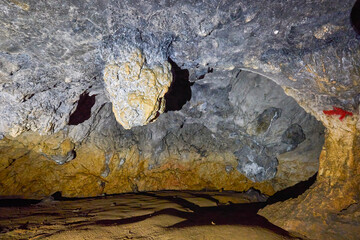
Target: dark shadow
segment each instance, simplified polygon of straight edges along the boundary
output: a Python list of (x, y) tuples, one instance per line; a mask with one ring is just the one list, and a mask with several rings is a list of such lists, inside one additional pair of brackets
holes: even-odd
[(91, 222), (92, 221), (84, 221), (74, 222), (67, 224), (71, 228), (81, 228), (93, 225), (110, 226), (114, 226), (133, 223), (143, 221), (149, 218), (160, 215), (170, 215), (186, 219), (183, 221), (168, 227), (169, 229), (176, 228), (183, 228), (195, 226), (216, 225), (231, 225), (254, 226), (265, 228), (275, 233), (286, 237), (290, 237), (289, 233), (283, 229), (271, 223), (265, 218), (257, 214), (258, 210), (264, 207), (267, 203), (258, 203), (236, 204), (224, 205), (212, 207), (201, 207), (185, 199), (175, 196), (162, 196), (151, 193), (141, 193), (139, 194), (173, 202), (183, 207), (192, 211), (187, 212), (171, 208), (163, 209), (150, 214), (148, 214), (126, 218), (112, 219), (99, 220)]
[(357, 33), (360, 34), (360, 0), (357, 0), (354, 5), (351, 12), (350, 18), (352, 26)]
[(102, 226), (119, 225), (133, 223), (145, 220), (152, 217), (165, 214), (184, 218), (185, 220), (167, 228), (183, 228), (195, 226), (214, 225), (231, 225), (254, 226), (265, 228), (275, 233), (286, 237), (290, 237), (289, 233), (283, 229), (271, 223), (265, 218), (257, 214), (258, 211), (266, 206), (280, 201), (284, 201), (291, 198), (295, 198), (302, 194), (313, 185), (316, 180), (317, 173), (305, 181), (303, 181), (293, 186), (278, 192), (272, 196), (265, 202), (250, 203), (238, 204), (220, 205), (218, 200), (210, 196), (207, 196), (198, 192), (190, 194), (196, 197), (201, 197), (215, 202), (218, 206), (210, 207), (201, 207), (183, 198), (175, 196), (163, 196), (152, 193), (148, 193), (144, 192), (139, 194), (173, 202), (192, 211), (186, 212), (171, 208), (165, 209), (149, 214), (127, 218), (98, 220), (93, 222), (77, 222), (69, 224), (75, 228), (93, 225), (104, 225)]
[(54, 192), (51, 196), (54, 201), (61, 201), (65, 202), (68, 201), (68, 202), (72, 201), (85, 200), (83, 199), (91, 200), (103, 198), (106, 198), (106, 196), (101, 196), (89, 197), (83, 198), (85, 197), (66, 197), (62, 196), (62, 192), (60, 191)]
[[(198, 80), (204, 79), (206, 74), (206, 73), (201, 75), (198, 77)], [(213, 73), (213, 68), (208, 67), (207, 74), (208, 73)]]
[[(188, 211), (171, 208), (164, 209), (148, 214), (125, 218), (96, 220), (94, 219), (81, 220), (64, 224), (70, 229), (78, 229), (80, 230), (92, 225), (105, 226), (115, 226), (139, 222), (160, 215), (169, 215), (183, 218), (184, 220), (166, 228), (170, 229), (179, 228), (184, 228), (196, 226), (227, 225), (252, 226), (267, 229), (279, 235), (286, 237), (291, 237), (287, 231), (271, 223), (265, 218), (257, 214), (259, 210), (270, 204), (297, 197), (305, 192), (315, 182), (317, 173), (306, 181), (301, 182), (293, 186), (279, 192), (272, 196), (265, 202), (260, 202), (250, 203), (221, 205), (218, 200), (205, 193), (185, 191), (195, 197), (202, 197), (214, 202), (218, 206), (201, 207), (183, 198), (173, 195), (162, 196), (161, 194), (143, 192), (137, 194), (164, 200), (175, 203), (181, 206)], [(4, 206), (25, 206), (38, 203), (38, 200), (30, 200), (4, 199), (8, 201)], [(59, 201), (72, 201), (84, 198), (67, 198), (62, 196), (61, 192), (57, 192), (52, 195), (53, 199)], [(81, 216), (96, 216), (89, 213), (95, 213), (98, 209), (92, 209), (88, 211), (75, 213)], [(100, 197), (101, 198), (116, 196), (117, 194)], [(86, 198), (89, 199), (99, 199), (99, 197)], [(0, 199), (0, 206), (4, 203)], [(44, 215), (42, 212), (38, 215)]]
[(171, 65), (173, 78), (172, 83), (168, 91), (165, 95), (164, 97), (166, 101), (165, 106), (165, 112), (172, 111), (176, 111), (181, 110), (184, 104), (191, 99), (191, 86), (194, 84), (189, 82), (189, 71), (185, 69), (185, 70), (181, 69), (178, 65), (169, 58), (168, 60)]
[[(6, 196), (6, 198), (0, 196), (0, 207), (27, 207), (32, 205), (41, 203), (44, 199), (48, 199), (47, 198), (41, 199), (43, 200), (29, 199), (13, 198)], [(71, 198), (63, 197), (61, 192), (59, 191), (57, 192), (56, 192), (50, 196), (54, 201), (74, 201), (83, 199), (85, 198)], [(99, 197), (91, 197), (93, 198), (88, 198), (91, 199), (95, 199)]]
[[(258, 210), (264, 207), (267, 203), (256, 203), (236, 204), (222, 205), (214, 207), (201, 207), (182, 198), (171, 196), (160, 196), (153, 194), (145, 193), (145, 195), (167, 200), (180, 205), (185, 208), (188, 208), (194, 212), (186, 214), (189, 216), (174, 215), (180, 217), (187, 219), (167, 228), (182, 228), (195, 226), (214, 225), (233, 225), (256, 226), (268, 229), (282, 236), (290, 236), (288, 232), (271, 223), (265, 218), (257, 214)], [(213, 202), (219, 202), (215, 198)], [(199, 194), (195, 194), (195, 196), (199, 196)], [(206, 199), (212, 200), (212, 198), (208, 198)]]
[(67, 199), (68, 198), (64, 198), (62, 195), (62, 192), (60, 191), (58, 191), (54, 193), (50, 196), (56, 201), (63, 201)]
[(128, 218), (117, 219), (101, 220), (96, 221), (91, 224), (85, 224), (80, 226), (84, 226), (91, 225), (112, 226), (121, 225), (125, 224), (129, 224), (139, 222), (155, 216), (163, 215), (167, 215), (176, 216), (183, 218), (190, 218), (192, 213), (184, 212), (176, 209), (170, 208), (166, 208), (168, 209), (163, 209), (153, 213), (139, 216), (136, 216)]
[(79, 101), (78, 101), (76, 109), (70, 116), (68, 125), (77, 125), (87, 120), (91, 117), (91, 109), (95, 103), (95, 96), (97, 95), (88, 96), (90, 95), (86, 92), (82, 93), (84, 94), (81, 94)]
[(13, 199), (1, 199), (1, 195), (0, 197), (0, 207), (26, 207), (35, 204), (39, 203), (42, 200), (24, 199), (19, 199), (21, 198)]
[(287, 188), (276, 193), (272, 196), (268, 198), (266, 204), (272, 204), (280, 201), (284, 201), (289, 199), (292, 198), (296, 198), (302, 194), (314, 184), (316, 180), (317, 174), (316, 172), (312, 177), (305, 181), (300, 182), (291, 187)]

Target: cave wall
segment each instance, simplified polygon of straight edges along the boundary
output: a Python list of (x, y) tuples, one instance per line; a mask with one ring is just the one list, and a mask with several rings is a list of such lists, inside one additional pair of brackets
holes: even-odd
[(55, 1), (40, 2), (36, 1), (11, 1), (2, 3), (1, 20), (1, 102), (2, 119), (0, 125), (0, 132), (14, 136), (28, 130), (44, 133), (58, 132), (67, 125), (69, 116), (76, 106), (76, 102), (85, 90), (92, 95), (104, 90), (103, 71), (106, 64), (116, 58), (127, 58), (128, 49), (140, 48), (150, 65), (162, 62), (169, 56), (180, 67), (187, 69), (195, 76), (201, 76), (210, 68), (221, 70), (244, 68), (263, 74), (282, 86), (297, 90), (306, 95), (307, 100), (315, 103), (306, 111), (313, 111), (318, 113), (334, 104), (340, 105), (348, 110), (354, 110), (358, 103), (358, 74), (359, 50), (355, 32), (351, 26), (349, 17), (353, 1), (306, 2), (266, 1), (261, 2), (245, 1), (226, 1), (221, 3), (207, 2), (200, 5), (195, 1), (166, 1), (156, 4), (151, 1), (123, 2), (99, 0), (85, 3), (73, 2), (66, 2), (59, 4)]
[(129, 130), (125, 129), (117, 122), (112, 110), (111, 103), (100, 104), (99, 96), (95, 96), (95, 102), (91, 109), (91, 117), (78, 125), (69, 125), (59, 133), (41, 136), (33, 132), (27, 132), (15, 137), (8, 136), (1, 140), (2, 166), (0, 173), (1, 194), (39, 198), (50, 195), (59, 190), (66, 197), (83, 197), (124, 192), (172, 189), (219, 189), (245, 191), (252, 187), (257, 189), (268, 195), (307, 179), (318, 171), (318, 160), (324, 137), (322, 124), (306, 112), (275, 83), (257, 74), (238, 70), (234, 71), (209, 73), (191, 86), (191, 98), (179, 111), (170, 111), (159, 116), (157, 121)]
[[(133, 151), (135, 156), (142, 156), (147, 161), (137, 160), (131, 165), (136, 169), (142, 169), (139, 174), (163, 167), (167, 171), (182, 167), (166, 167), (166, 161), (178, 163), (185, 159), (210, 161), (215, 158), (219, 171), (210, 178), (209, 173), (217, 172), (210, 167), (198, 168), (207, 183), (196, 187), (210, 186), (221, 187), (211, 181), (221, 176), (229, 187), (241, 190), (253, 186), (269, 194), (287, 186), (285, 179), (297, 175), (290, 169), (306, 166), (307, 160), (317, 156), (309, 151), (306, 159), (302, 154), (304, 145), (309, 138), (304, 126), (298, 119), (274, 118), (279, 112), (275, 109), (266, 110), (272, 105), (246, 106), (248, 98), (236, 93), (242, 91), (242, 85), (234, 80), (232, 71), (247, 70), (263, 75), (277, 84), (303, 108), (325, 126), (325, 142), (319, 161), (319, 173), (316, 184), (299, 198), (267, 207), (262, 213), (271, 221), (291, 231), (299, 231), (316, 239), (329, 239), (327, 233), (351, 226), (344, 239), (355, 239), (358, 235), (352, 222), (358, 222), (359, 196), (359, 119), (360, 65), (359, 37), (350, 21), (350, 14), (355, 1), (246, 1), (208, 1), (201, 4), (197, 1), (125, 1), (97, 0), (84, 2), (30, 1), (25, 2), (9, 0), (0, 4), (0, 106), (1, 158), (1, 190), (3, 194), (38, 195), (34, 187), (45, 175), (38, 169), (45, 169), (54, 183), (59, 182), (58, 177), (73, 165), (78, 169), (89, 166), (97, 171), (82, 170), (77, 174), (65, 175), (68, 182), (76, 175), (85, 186), (88, 180), (92, 196), (103, 192), (94, 183), (106, 188), (105, 176), (116, 173), (112, 164), (123, 159), (113, 160), (115, 152), (127, 153)], [(126, 131), (116, 122), (110, 106), (110, 97), (105, 90), (103, 70), (113, 59), (128, 59), (129, 50), (140, 49), (150, 67), (172, 61), (181, 68), (189, 70), (189, 80), (194, 83), (191, 88), (193, 96), (180, 112), (164, 112), (151, 124)], [(76, 111), (80, 96), (95, 96), (96, 101), (91, 110), (91, 117), (78, 125), (69, 125), (71, 115)], [(294, 123), (300, 125), (307, 138), (295, 148), (292, 140), (281, 141), (282, 134), (272, 135), (273, 130), (285, 130)], [(330, 110), (334, 105), (354, 114), (341, 121), (338, 116), (326, 116), (322, 110)], [(273, 145), (262, 160), (245, 158), (259, 152), (258, 145), (250, 145), (255, 141), (264, 141), (259, 145)], [(245, 171), (260, 162), (265, 167), (263, 171)], [(268, 119), (274, 120), (267, 137), (266, 124), (256, 125)], [(125, 188), (136, 192), (141, 184), (132, 185), (129, 179)], [(227, 170), (234, 174), (235, 184), (227, 180)], [(309, 174), (316, 169), (316, 162), (310, 161), (312, 167), (305, 172)], [(47, 191), (39, 192), (38, 196), (49, 194), (53, 188), (50, 184)], [(77, 187), (73, 186), (68, 195), (77, 195)], [(187, 157), (180, 155), (176, 148), (185, 149)], [(166, 147), (177, 154), (173, 159), (167, 152)], [(299, 127), (294, 126), (294, 132), (302, 139)], [(281, 122), (287, 124), (286, 129), (275, 125)], [(153, 182), (162, 182), (160, 177)], [(122, 145), (125, 150), (115, 148)], [(199, 136), (206, 136), (204, 142)], [(46, 181), (38, 186), (48, 185)], [(181, 175), (172, 185), (176, 185)], [(292, 184), (299, 180), (290, 180)], [(251, 91), (256, 92), (253, 85)]]

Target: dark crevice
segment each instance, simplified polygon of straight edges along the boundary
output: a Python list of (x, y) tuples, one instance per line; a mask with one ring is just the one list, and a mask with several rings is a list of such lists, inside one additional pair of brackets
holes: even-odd
[(84, 94), (81, 94), (79, 101), (78, 101), (76, 109), (70, 116), (68, 125), (77, 125), (87, 120), (91, 117), (91, 109), (95, 103), (95, 96), (97, 95), (88, 96), (90, 95), (86, 92), (82, 93)]
[(14, 159), (10, 159), (9, 162), (8, 166), (5, 167), (5, 169), (9, 168), (10, 167), (14, 164), (16, 160), (20, 159), (29, 154), (29, 152), (26, 152), (26, 153)]
[(184, 104), (191, 99), (191, 86), (194, 84), (189, 81), (189, 71), (185, 69), (185, 70), (181, 69), (178, 65), (169, 58), (168, 60), (172, 67), (172, 72), (173, 78), (172, 83), (170, 87), (168, 92), (166, 93), (164, 97), (166, 101), (165, 106), (165, 112), (172, 111), (176, 111), (181, 110)]
[(296, 184), (295, 185), (280, 191), (274, 194), (273, 196), (269, 197), (266, 203), (271, 204), (282, 201), (285, 201), (292, 198), (296, 198), (301, 195), (307, 190), (315, 183), (317, 175), (317, 173), (314, 174), (314, 175), (307, 180), (306, 181), (302, 181)]
[(62, 196), (62, 192), (60, 191), (58, 191), (54, 193), (50, 196), (56, 201), (60, 201), (67, 200), (67, 198), (65, 198)]
[(15, 198), (11, 198), (11, 196), (6, 196), (10, 198), (6, 198), (2, 199), (1, 200), (2, 196), (0, 196), (0, 207), (24, 207), (31, 206), (31, 205), (39, 203), (42, 200), (27, 199)]
[(13, 164), (16, 160), (17, 159), (10, 159), (9, 162), (8, 166), (5, 167), (5, 169), (6, 169), (12, 166)]
[(360, 0), (357, 0), (352, 9), (350, 17), (351, 22), (352, 26), (357, 33), (360, 34)]
[[(213, 73), (213, 68), (208, 67), (207, 74), (208, 73)], [(198, 80), (203, 79), (204, 79), (204, 78), (206, 74), (206, 73), (201, 75), (198, 77)]]
[(209, 200), (215, 203), (217, 204), (215, 205), (221, 205), (220, 201), (213, 197), (207, 194), (197, 193), (191, 193), (191, 195)]

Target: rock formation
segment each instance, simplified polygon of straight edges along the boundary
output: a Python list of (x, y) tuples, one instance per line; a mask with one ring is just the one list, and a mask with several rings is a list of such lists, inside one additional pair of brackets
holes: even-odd
[[(255, 188), (269, 195), (307, 179), (318, 172), (316, 183), (298, 198), (270, 205), (259, 212), (272, 222), (290, 231), (298, 232), (312, 239), (355, 239), (359, 235), (360, 125), (359, 119), (360, 85), (360, 51), (358, 27), (353, 8), (355, 1), (270, 1), (228, 0), (219, 2), (177, 1), (135, 1), (91, 0), (84, 3), (74, 1), (59, 3), (55, 1), (11, 1), (0, 3), (0, 195), (41, 198), (60, 190), (64, 196), (82, 197), (123, 192), (168, 189), (224, 189), (242, 191)], [(323, 110), (331, 110), (334, 106), (353, 113), (340, 121), (339, 116), (324, 114)]]
[[(164, 96), (168, 89), (172, 80), (170, 67), (170, 63), (165, 63), (161, 66), (156, 66), (152, 69), (145, 66), (145, 59), (139, 49), (134, 51), (134, 52), (130, 54), (130, 58), (128, 62), (119, 63), (115, 62), (108, 63), (105, 67), (104, 72), (104, 79), (106, 86), (106, 90), (112, 103), (114, 115), (117, 120), (125, 129), (129, 129), (135, 126), (141, 126), (153, 121), (161, 113), (165, 110), (165, 103)], [(122, 59), (117, 60), (122, 62)]]

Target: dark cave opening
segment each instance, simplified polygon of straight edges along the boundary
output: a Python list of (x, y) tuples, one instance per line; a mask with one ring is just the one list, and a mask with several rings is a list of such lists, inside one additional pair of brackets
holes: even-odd
[(79, 101), (78, 101), (76, 109), (70, 116), (68, 125), (77, 125), (87, 120), (91, 117), (91, 109), (95, 103), (95, 99), (96, 95), (88, 96), (90, 95), (86, 92), (84, 92), (84, 93), (80, 95)]
[(181, 69), (176, 63), (169, 58), (168, 60), (171, 65), (172, 69), (173, 80), (168, 92), (166, 93), (164, 97), (166, 101), (165, 106), (165, 112), (172, 111), (177, 111), (181, 110), (184, 104), (191, 99), (192, 94), (191, 90), (191, 86), (194, 84), (189, 81), (189, 71), (185, 69)]
[(357, 0), (352, 9), (350, 17), (351, 22), (352, 26), (357, 33), (360, 34), (360, 0)]

